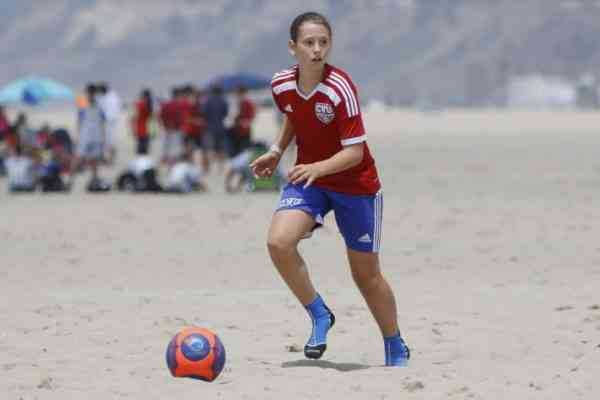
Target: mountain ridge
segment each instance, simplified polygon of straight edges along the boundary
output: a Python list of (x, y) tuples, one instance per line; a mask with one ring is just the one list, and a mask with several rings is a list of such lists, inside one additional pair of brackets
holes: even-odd
[(287, 54), (288, 25), (296, 14), (310, 9), (322, 12), (330, 18), (334, 31), (334, 50), (330, 61), (347, 70), (359, 86), (363, 99), (375, 98), (396, 104), (414, 104), (422, 101), (443, 105), (483, 105), (493, 103), (512, 77), (530, 74), (556, 75), (574, 81), (584, 73), (596, 73), (600, 62), (600, 46), (594, 38), (600, 34), (600, 3), (592, 1), (562, 1), (526, 0), (517, 3), (513, 1), (432, 0), (326, 1), (304, 0), (301, 5), (273, 0), (240, 1), (222, 0), (209, 3), (189, 0), (126, 2), (111, 0), (55, 0), (49, 4), (30, 1), (0, 5), (0, 58), (0, 84), (31, 73), (50, 76), (78, 88), (90, 80), (107, 80), (128, 96), (134, 96), (141, 87), (149, 86), (165, 94), (171, 85), (187, 82), (200, 84), (223, 72), (247, 71), (268, 76), (295, 61)]

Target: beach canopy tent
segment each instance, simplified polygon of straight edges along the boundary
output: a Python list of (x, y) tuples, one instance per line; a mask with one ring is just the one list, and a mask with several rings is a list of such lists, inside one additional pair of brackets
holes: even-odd
[(69, 101), (74, 99), (74, 92), (67, 86), (48, 78), (34, 76), (30, 76), (25, 78), (14, 81), (1, 88), (0, 89), (0, 104), (17, 104), (36, 105), (50, 101)]
[(219, 86), (226, 92), (231, 92), (242, 86), (249, 90), (258, 90), (265, 89), (270, 87), (270, 79), (258, 75), (247, 73), (235, 73), (237, 74), (220, 75), (209, 81), (205, 88), (209, 89), (215, 86)]

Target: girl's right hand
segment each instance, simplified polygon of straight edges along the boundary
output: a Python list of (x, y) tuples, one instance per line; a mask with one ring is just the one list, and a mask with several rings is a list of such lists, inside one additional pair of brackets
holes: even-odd
[(254, 175), (261, 178), (266, 177), (270, 177), (275, 170), (280, 160), (280, 156), (276, 153), (272, 151), (268, 151), (268, 152), (262, 155), (250, 163), (250, 167)]

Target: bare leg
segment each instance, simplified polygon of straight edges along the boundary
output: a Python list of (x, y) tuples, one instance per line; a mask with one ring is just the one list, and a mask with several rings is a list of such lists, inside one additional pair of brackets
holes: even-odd
[(311, 334), (304, 348), (304, 353), (307, 358), (314, 359), (320, 359), (327, 347), (326, 340), (327, 333), (335, 322), (335, 317), (327, 307), (322, 298), (318, 296), (311, 282), (307, 268), (297, 249), (298, 241), (315, 226), (315, 221), (311, 216), (299, 210), (286, 210), (275, 213), (269, 232), (268, 247), (272, 260), (283, 279), (302, 305), (306, 308), (312, 322), (312, 329)]
[(396, 304), (393, 291), (381, 273), (379, 265), (379, 260), (378, 253), (359, 252), (347, 248), (347, 253), (353, 278), (379, 327), (383, 336), (391, 336), (399, 333), (397, 318)]
[(301, 304), (306, 305), (313, 301), (316, 296), (316, 292), (310, 280), (309, 274), (305, 264), (297, 249), (298, 243), (303, 236), (312, 229), (315, 223), (314, 219), (305, 212), (298, 210), (282, 210), (274, 214), (271, 224), (268, 236), (268, 249), (272, 260), (282, 278)]
[(75, 155), (71, 161), (71, 163), (70, 168), (73, 175), (80, 172), (80, 170), (84, 162), (83, 158), (79, 155)]
[(227, 193), (236, 193), (240, 191), (244, 180), (241, 174), (237, 172), (231, 167), (227, 167), (225, 174), (225, 189)]
[(207, 150), (202, 150), (201, 153), (201, 164), (204, 171), (207, 175), (210, 171), (210, 158)]
[(219, 173), (223, 173), (224, 172), (225, 162), (226, 158), (224, 153), (221, 151), (220, 151), (215, 154), (215, 155)]
[(111, 165), (114, 163), (116, 156), (116, 150), (114, 146), (110, 145), (111, 146), (108, 146), (106, 157), (106, 163), (110, 165)]

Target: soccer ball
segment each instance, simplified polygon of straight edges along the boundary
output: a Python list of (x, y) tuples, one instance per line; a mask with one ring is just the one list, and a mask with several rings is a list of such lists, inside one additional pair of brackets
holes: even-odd
[(206, 328), (196, 327), (186, 327), (176, 334), (172, 339), (168, 345), (166, 353), (166, 359), (167, 365), (171, 373), (175, 377), (185, 377), (197, 379), (210, 382), (217, 378), (223, 369), (225, 362), (225, 349), (222, 343), (216, 334)]

